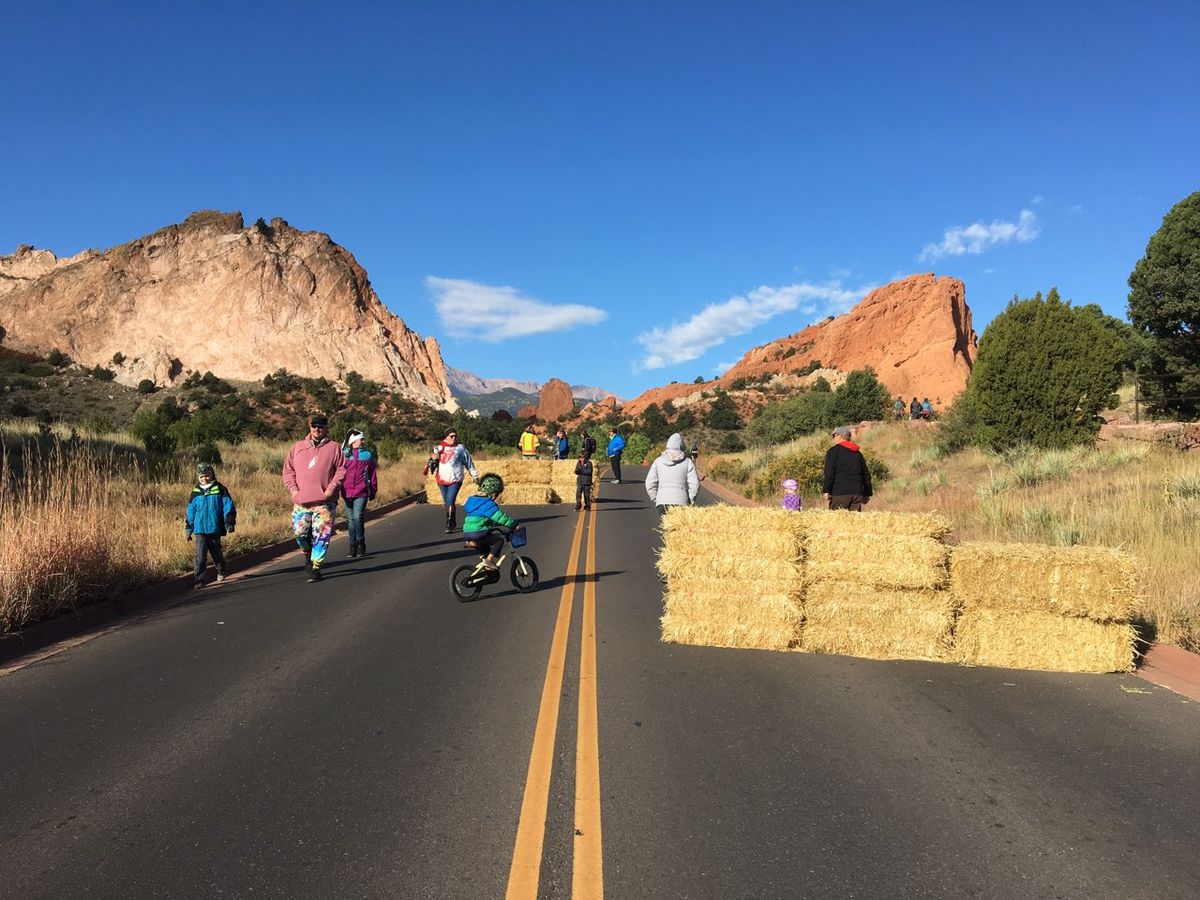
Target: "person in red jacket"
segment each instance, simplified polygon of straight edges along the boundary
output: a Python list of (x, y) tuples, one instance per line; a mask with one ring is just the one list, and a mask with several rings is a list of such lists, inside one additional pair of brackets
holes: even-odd
[(293, 502), (292, 525), (297, 542), (306, 559), (307, 580), (312, 583), (321, 581), (321, 566), (333, 534), (337, 500), (346, 474), (345, 459), (338, 444), (328, 438), (328, 419), (322, 414), (311, 416), (309, 435), (290, 449), (283, 466), (283, 482), (289, 491)]

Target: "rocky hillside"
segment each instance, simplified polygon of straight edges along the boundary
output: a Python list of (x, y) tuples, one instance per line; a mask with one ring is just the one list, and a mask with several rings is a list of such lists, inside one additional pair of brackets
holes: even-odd
[(717, 380), (701, 384), (676, 384), (649, 390), (623, 406), (623, 414), (638, 415), (651, 404), (679, 400), (715, 387), (729, 388), (734, 382), (809, 371), (816, 363), (845, 372), (870, 366), (892, 393), (907, 400), (914, 396), (930, 398), (939, 407), (946, 405), (964, 389), (976, 356), (977, 342), (962, 282), (950, 277), (919, 273), (874, 290), (847, 314), (806, 328), (795, 334), (754, 348)]
[(112, 367), (119, 382), (135, 385), (146, 378), (160, 386), (174, 384), (192, 372), (210, 371), (225, 379), (256, 380), (280, 368), (304, 377), (337, 379), (352, 370), (415, 401), (451, 410), (455, 406), (436, 339), (422, 338), (384, 307), (354, 256), (323, 233), (299, 231), (280, 218), (245, 227), (240, 213), (205, 212), (104, 252), (89, 251), (61, 260), (51, 252), (22, 245), (13, 256), (0, 257), (0, 340), (6, 348), (45, 355), (56, 348), (81, 365)]

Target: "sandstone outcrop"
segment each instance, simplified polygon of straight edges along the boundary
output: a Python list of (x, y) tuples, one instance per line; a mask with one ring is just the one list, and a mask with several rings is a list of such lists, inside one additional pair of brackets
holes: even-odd
[(349, 252), (322, 233), (299, 231), (280, 218), (245, 228), (241, 214), (206, 211), (193, 214), (184, 221), (104, 252), (87, 251), (65, 260), (25, 245), (0, 261), (0, 334), (6, 347), (43, 354), (56, 347), (82, 365), (111, 367), (123, 383), (136, 384), (145, 377), (164, 386), (190, 371), (210, 371), (224, 378), (254, 381), (280, 368), (303, 376), (336, 379), (353, 370), (416, 401), (455, 409), (437, 340), (421, 337), (382, 304), (361, 267)]
[(548, 422), (570, 416), (574, 411), (574, 401), (571, 387), (568, 383), (556, 378), (551, 378), (541, 389), (538, 396), (537, 415), (540, 420)]
[(870, 366), (890, 392), (905, 399), (929, 397), (937, 407), (948, 405), (966, 386), (978, 349), (962, 281), (950, 277), (919, 273), (874, 290), (847, 314), (809, 327), (795, 334), (753, 349), (718, 379), (704, 384), (677, 384), (653, 389), (628, 402), (623, 408), (630, 415), (640, 414), (650, 403), (676, 402), (714, 387), (728, 388), (737, 379), (795, 373), (815, 361), (844, 373)]

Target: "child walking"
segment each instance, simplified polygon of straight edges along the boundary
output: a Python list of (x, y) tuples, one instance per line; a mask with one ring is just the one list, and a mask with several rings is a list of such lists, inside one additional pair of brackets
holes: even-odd
[(193, 487), (186, 513), (186, 536), (188, 541), (195, 540), (194, 588), (202, 588), (205, 584), (204, 574), (209, 554), (217, 571), (216, 582), (223, 582), (228, 574), (221, 544), (221, 537), (227, 533), (233, 533), (236, 525), (236, 507), (226, 487), (216, 480), (214, 467), (208, 463), (200, 463), (197, 467), (197, 484)]
[(593, 471), (593, 464), (587, 451), (581, 452), (574, 470), (577, 478), (577, 486), (575, 508), (578, 512), (582, 508), (591, 509), (591, 502)]

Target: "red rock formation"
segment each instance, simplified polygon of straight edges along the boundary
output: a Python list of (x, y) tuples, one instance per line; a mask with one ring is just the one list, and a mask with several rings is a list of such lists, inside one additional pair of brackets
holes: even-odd
[(519, 408), (515, 417), (518, 419), (531, 419), (537, 417), (537, 407), (531, 404)]
[(571, 388), (569, 384), (557, 378), (552, 378), (540, 389), (537, 410), (537, 417), (541, 420), (547, 422), (570, 416), (574, 411), (574, 401)]
[(620, 406), (615, 396), (609, 395), (602, 400), (586, 404), (579, 412), (578, 416), (578, 420), (585, 420), (603, 418)]
[(670, 385), (648, 391), (623, 406), (626, 414), (640, 414), (649, 404), (679, 399), (718, 386), (726, 388), (738, 378), (787, 373), (806, 368), (813, 359), (844, 372), (871, 366), (890, 392), (905, 399), (929, 397), (938, 407), (947, 405), (964, 389), (978, 349), (961, 280), (921, 273), (884, 286), (870, 293), (846, 315), (807, 328), (798, 333), (750, 350), (739, 362), (712, 383)]
[[(419, 402), (455, 409), (436, 339), (423, 339), (383, 306), (355, 258), (323, 233), (298, 231), (279, 218), (244, 229), (241, 213), (206, 212), (105, 252), (87, 251), (69, 259), (57, 259), (53, 253), (22, 246), (14, 256), (0, 257), (0, 325), (5, 346), (44, 354), (56, 347), (80, 364), (113, 367), (122, 383), (137, 384), (143, 377), (165, 385), (191, 369), (233, 379), (255, 380), (282, 367), (302, 376), (336, 379), (353, 370)], [(118, 352), (127, 358), (119, 367), (111, 362)]]

